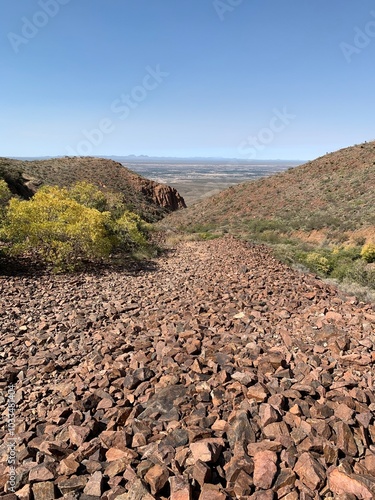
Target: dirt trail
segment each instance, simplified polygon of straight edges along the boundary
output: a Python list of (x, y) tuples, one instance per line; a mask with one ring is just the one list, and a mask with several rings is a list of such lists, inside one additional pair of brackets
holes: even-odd
[[(266, 247), (250, 245), (228, 237), (209, 242), (185, 242), (144, 269), (136, 272), (110, 271), (72, 276), (0, 277), (0, 383), (3, 389), (0, 399), (6, 421), (7, 386), (13, 381), (16, 392), (16, 424), (17, 462), (14, 498), (149, 499), (153, 498), (192, 499), (258, 498), (265, 499), (375, 498), (375, 424), (374, 419), (375, 307), (344, 296), (312, 275), (301, 274), (276, 261)], [(13, 440), (4, 426), (0, 451), (0, 491), (10, 490), (7, 443)]]

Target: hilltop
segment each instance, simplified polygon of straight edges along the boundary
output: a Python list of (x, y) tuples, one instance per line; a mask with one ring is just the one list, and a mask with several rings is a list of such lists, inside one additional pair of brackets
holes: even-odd
[(169, 223), (192, 231), (197, 226), (208, 229), (222, 229), (239, 234), (254, 233), (269, 231), (306, 241), (321, 243), (327, 240), (333, 243), (352, 242), (359, 238), (365, 241), (375, 238), (375, 142), (369, 142), (340, 150), (276, 175), (234, 186), (189, 208), (188, 210), (169, 218)]
[(120, 192), (130, 209), (143, 216), (146, 220), (151, 221), (159, 219), (169, 212), (185, 207), (185, 201), (174, 188), (146, 179), (123, 166), (122, 164), (108, 159), (89, 157), (66, 157), (31, 161), (0, 158), (0, 178), (4, 178), (8, 184), (12, 192), (28, 199), (42, 184), (62, 186), (66, 187), (80, 181), (87, 181), (97, 186), (104, 191)]

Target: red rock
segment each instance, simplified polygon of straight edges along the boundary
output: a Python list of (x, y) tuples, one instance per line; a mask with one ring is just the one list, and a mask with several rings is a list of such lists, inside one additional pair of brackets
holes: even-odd
[(32, 491), (34, 498), (34, 500), (53, 500), (56, 498), (55, 487), (53, 483), (51, 482), (40, 482), (32, 485)]
[(77, 446), (81, 446), (83, 444), (90, 432), (90, 429), (83, 427), (74, 425), (70, 425), (69, 428), (69, 438), (71, 443)]
[(181, 476), (174, 476), (169, 478), (171, 493), (170, 500), (191, 500), (191, 487), (187, 479)]
[(67, 457), (60, 462), (58, 470), (60, 474), (69, 476), (75, 474), (80, 464), (75, 460), (71, 457)]
[(309, 489), (313, 491), (318, 490), (322, 486), (325, 476), (325, 472), (323, 468), (318, 461), (313, 458), (309, 453), (305, 452), (298, 459), (296, 464), (294, 468), (294, 472), (298, 475), (303, 484), (305, 484)]
[(206, 465), (207, 464), (200, 460), (198, 460), (194, 465), (192, 476), (197, 481), (199, 485), (203, 486), (204, 483), (210, 482), (211, 476), (211, 471), (210, 467)]
[(32, 482), (40, 481), (41, 482), (45, 482), (54, 479), (55, 476), (53, 472), (47, 467), (43, 465), (39, 465), (31, 469), (31, 470), (29, 474), (29, 481)]
[(328, 472), (328, 484), (331, 491), (338, 495), (341, 494), (353, 494), (356, 498), (365, 500), (369, 500), (374, 498), (375, 492), (375, 488), (371, 488), (362, 483), (362, 476), (355, 475), (353, 474), (349, 475), (343, 471), (338, 468), (336, 468)]
[(102, 493), (102, 482), (103, 476), (101, 472), (100, 471), (96, 471), (89, 479), (84, 489), (84, 494), (91, 496), (95, 496), (100, 497)]
[(226, 495), (218, 486), (210, 484), (205, 484), (202, 488), (200, 493), (199, 500), (226, 500), (227, 496)]
[(258, 402), (264, 402), (267, 398), (268, 393), (267, 391), (262, 384), (258, 383), (253, 386), (250, 386), (247, 391), (246, 395), (248, 399), (253, 399)]
[(274, 480), (277, 470), (277, 456), (275, 452), (269, 451), (258, 451), (254, 456), (254, 471), (253, 480), (255, 486), (266, 490), (270, 488)]
[(219, 438), (207, 438), (190, 444), (190, 449), (192, 453), (193, 457), (195, 461), (201, 460), (203, 462), (211, 462), (215, 463), (218, 459), (220, 455), (222, 449), (224, 445), (223, 439)]
[(169, 473), (166, 467), (158, 464), (149, 469), (144, 478), (149, 485), (151, 489), (151, 493), (154, 494), (158, 493), (164, 486), (167, 482), (169, 477)]
[(276, 422), (277, 422), (278, 418), (278, 414), (274, 408), (271, 405), (267, 404), (261, 404), (259, 410), (259, 414), (261, 421), (261, 426), (264, 427), (269, 424)]
[(117, 500), (155, 500), (154, 496), (150, 494), (142, 481), (138, 479), (128, 485), (128, 491), (129, 492), (114, 496)]

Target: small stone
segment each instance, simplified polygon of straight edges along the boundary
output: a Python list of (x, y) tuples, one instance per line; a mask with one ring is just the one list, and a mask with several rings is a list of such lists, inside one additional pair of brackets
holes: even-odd
[(267, 399), (267, 395), (268, 395), (267, 391), (262, 384), (258, 383), (253, 386), (250, 386), (247, 391), (247, 395), (246, 395), (248, 399), (253, 399), (258, 402), (263, 402)]
[(318, 461), (313, 458), (308, 452), (304, 452), (299, 458), (294, 468), (294, 472), (298, 475), (303, 484), (305, 484), (309, 489), (313, 491), (318, 490), (323, 483), (325, 476), (325, 472), (323, 468)]
[(32, 492), (34, 497), (34, 500), (53, 500), (56, 498), (55, 491), (55, 487), (53, 483), (51, 482), (41, 482), (33, 484), (32, 488)]
[(205, 484), (202, 488), (200, 493), (199, 500), (226, 500), (227, 496), (226, 495), (218, 486), (211, 484)]
[(198, 482), (201, 487), (205, 483), (210, 482), (211, 476), (211, 469), (207, 464), (200, 460), (198, 460), (194, 465), (193, 472), (192, 474), (194, 479)]
[(78, 491), (83, 490), (86, 485), (87, 481), (87, 477), (81, 476), (72, 476), (72, 477), (66, 480), (60, 481), (57, 485), (62, 494), (65, 495), (65, 494)]
[(102, 493), (102, 482), (103, 476), (101, 472), (100, 471), (96, 471), (90, 478), (86, 485), (84, 489), (84, 494), (91, 496), (95, 496), (100, 497)]
[(169, 477), (169, 473), (166, 467), (158, 464), (149, 469), (144, 478), (151, 488), (151, 493), (154, 494), (158, 493), (164, 486), (167, 482)]
[(375, 493), (375, 489), (370, 488), (362, 482), (362, 477), (357, 475), (351, 474), (350, 475), (344, 472), (342, 468), (335, 468), (328, 473), (328, 484), (331, 491), (338, 495), (343, 494), (351, 494), (358, 498), (365, 500), (369, 500), (374, 498)]
[(191, 487), (187, 479), (181, 476), (174, 476), (169, 478), (170, 487), (171, 491), (170, 500), (191, 500)]
[(211, 462), (215, 463), (218, 459), (220, 455), (222, 449), (224, 445), (224, 441), (220, 438), (207, 438), (190, 444), (190, 449), (192, 453), (193, 457), (195, 461), (201, 460), (203, 462)]
[(49, 468), (44, 465), (39, 465), (31, 469), (31, 470), (29, 474), (29, 481), (32, 482), (45, 482), (54, 479), (54, 475)]
[(83, 427), (74, 425), (70, 425), (68, 430), (69, 432), (69, 438), (71, 443), (77, 446), (81, 446), (82, 445), (89, 434), (90, 433), (90, 429)]
[(270, 488), (274, 480), (277, 470), (276, 461), (277, 463), (277, 457), (276, 453), (268, 450), (264, 451), (260, 451), (254, 455), (254, 473), (253, 480), (255, 486), (266, 490)]

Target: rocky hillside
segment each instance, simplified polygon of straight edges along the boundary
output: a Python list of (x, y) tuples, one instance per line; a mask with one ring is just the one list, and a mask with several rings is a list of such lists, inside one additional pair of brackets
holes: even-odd
[[(248, 499), (268, 500), (375, 499), (375, 307), (342, 295), (312, 275), (301, 274), (276, 261), (265, 246), (255, 246), (227, 237), (206, 242), (184, 242), (145, 268), (71, 276), (29, 275), (0, 277), (1, 406), (6, 409), (8, 390), (17, 403), (15, 438), (10, 437), (3, 428), (0, 435), (0, 491), (8, 490), (7, 499), (136, 499), (207, 500)], [(9, 441), (16, 442), (17, 463), (14, 484), (16, 496), (9, 491)]]
[(375, 240), (375, 142), (369, 142), (332, 153), (277, 175), (232, 187), (208, 199), (169, 219), (171, 225), (180, 226), (193, 230), (198, 226), (209, 228), (223, 228), (239, 234), (256, 232), (260, 230), (271, 230), (287, 236), (320, 243), (324, 241), (339, 242), (352, 242), (358, 240)]
[(36, 161), (24, 161), (0, 158), (0, 178), (4, 178), (13, 192), (23, 197), (30, 197), (37, 188), (43, 184), (67, 186), (79, 181), (87, 181), (93, 183), (103, 190), (113, 191), (122, 193), (129, 208), (141, 214), (148, 220), (158, 219), (167, 213), (185, 207), (185, 201), (174, 188), (144, 178), (126, 168), (122, 164), (106, 159), (84, 157), (64, 158)]

